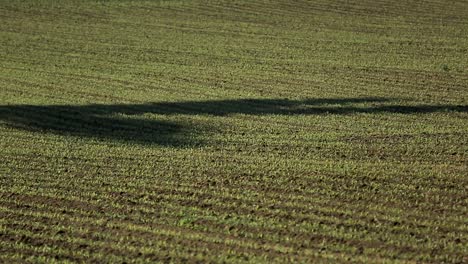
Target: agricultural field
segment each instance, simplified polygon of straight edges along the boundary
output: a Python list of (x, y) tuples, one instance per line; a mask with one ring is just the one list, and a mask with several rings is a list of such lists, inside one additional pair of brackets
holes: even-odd
[(109, 0), (103, 1), (4, 0), (0, 2), (0, 263), (132, 263), (177, 262), (224, 263), (468, 263), (468, 1), (458, 0), (393, 1), (389, 0), (281, 0), (181, 0), (165, 1)]

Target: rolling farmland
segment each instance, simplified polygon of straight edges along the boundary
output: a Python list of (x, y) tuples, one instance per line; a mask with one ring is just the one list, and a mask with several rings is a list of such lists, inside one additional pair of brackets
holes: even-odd
[(120, 0), (98, 1), (7, 0), (0, 2), (0, 263), (90, 262), (95, 263), (190, 262), (315, 263), (468, 263), (468, 2), (452, 0), (398, 1), (383, 0), (342, 1), (338, 0), (296, 1), (204, 1), (194, 0), (154, 1)]

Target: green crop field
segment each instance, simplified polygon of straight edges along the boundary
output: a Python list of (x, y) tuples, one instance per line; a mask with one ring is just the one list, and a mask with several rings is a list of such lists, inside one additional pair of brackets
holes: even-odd
[(0, 263), (140, 263), (144, 262), (357, 263), (468, 263), (468, 0), (351, 0), (280, 0), (183, 0), (163, 1), (99, 0), (0, 0)]

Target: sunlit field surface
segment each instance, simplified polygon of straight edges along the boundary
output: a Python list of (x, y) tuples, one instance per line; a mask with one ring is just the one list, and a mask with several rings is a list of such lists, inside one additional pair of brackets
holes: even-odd
[(355, 263), (468, 263), (468, 2), (452, 0), (399, 1), (375, 0), (346, 1), (332, 0), (304, 1), (134, 1), (122, 0), (98, 1), (7, 0), (0, 2), (0, 263), (49, 262), (130, 263), (152, 262)]

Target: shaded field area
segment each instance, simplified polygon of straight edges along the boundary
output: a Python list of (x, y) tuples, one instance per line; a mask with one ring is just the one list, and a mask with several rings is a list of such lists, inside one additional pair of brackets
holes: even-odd
[[(363, 113), (373, 114), (392, 113), (419, 114), (441, 112), (468, 113), (468, 105), (407, 105), (381, 104), (392, 100), (381, 98), (357, 98), (335, 99), (319, 98), (321, 99), (294, 100), (282, 99), (248, 99), (205, 101), (193, 101), (169, 103), (123, 104), (108, 105), (104, 104), (97, 104), (80, 106), (66, 105), (48, 105), (44, 106), (26, 105), (16, 105), (0, 106), (0, 120), (4, 121), (7, 126), (31, 131), (48, 132), (63, 135), (75, 135), (81, 137), (89, 137), (109, 139), (121, 141), (131, 141), (142, 144), (149, 144), (172, 145), (182, 147), (186, 147), (195, 143), (191, 137), (194, 133), (190, 124), (162, 121), (144, 118), (145, 114), (162, 115), (193, 115), (228, 116), (237, 114), (250, 115), (347, 115)], [(373, 106), (352, 106), (357, 103), (373, 103)], [(195, 129), (195, 132), (204, 133), (210, 132)], [(131, 118), (143, 116), (143, 118)]]
[(468, 247), (468, 3), (461, 1), (281, 1), (32, 1), (0, 2), (0, 263), (30, 262), (149, 263), (157, 262), (306, 263), (467, 263)]

